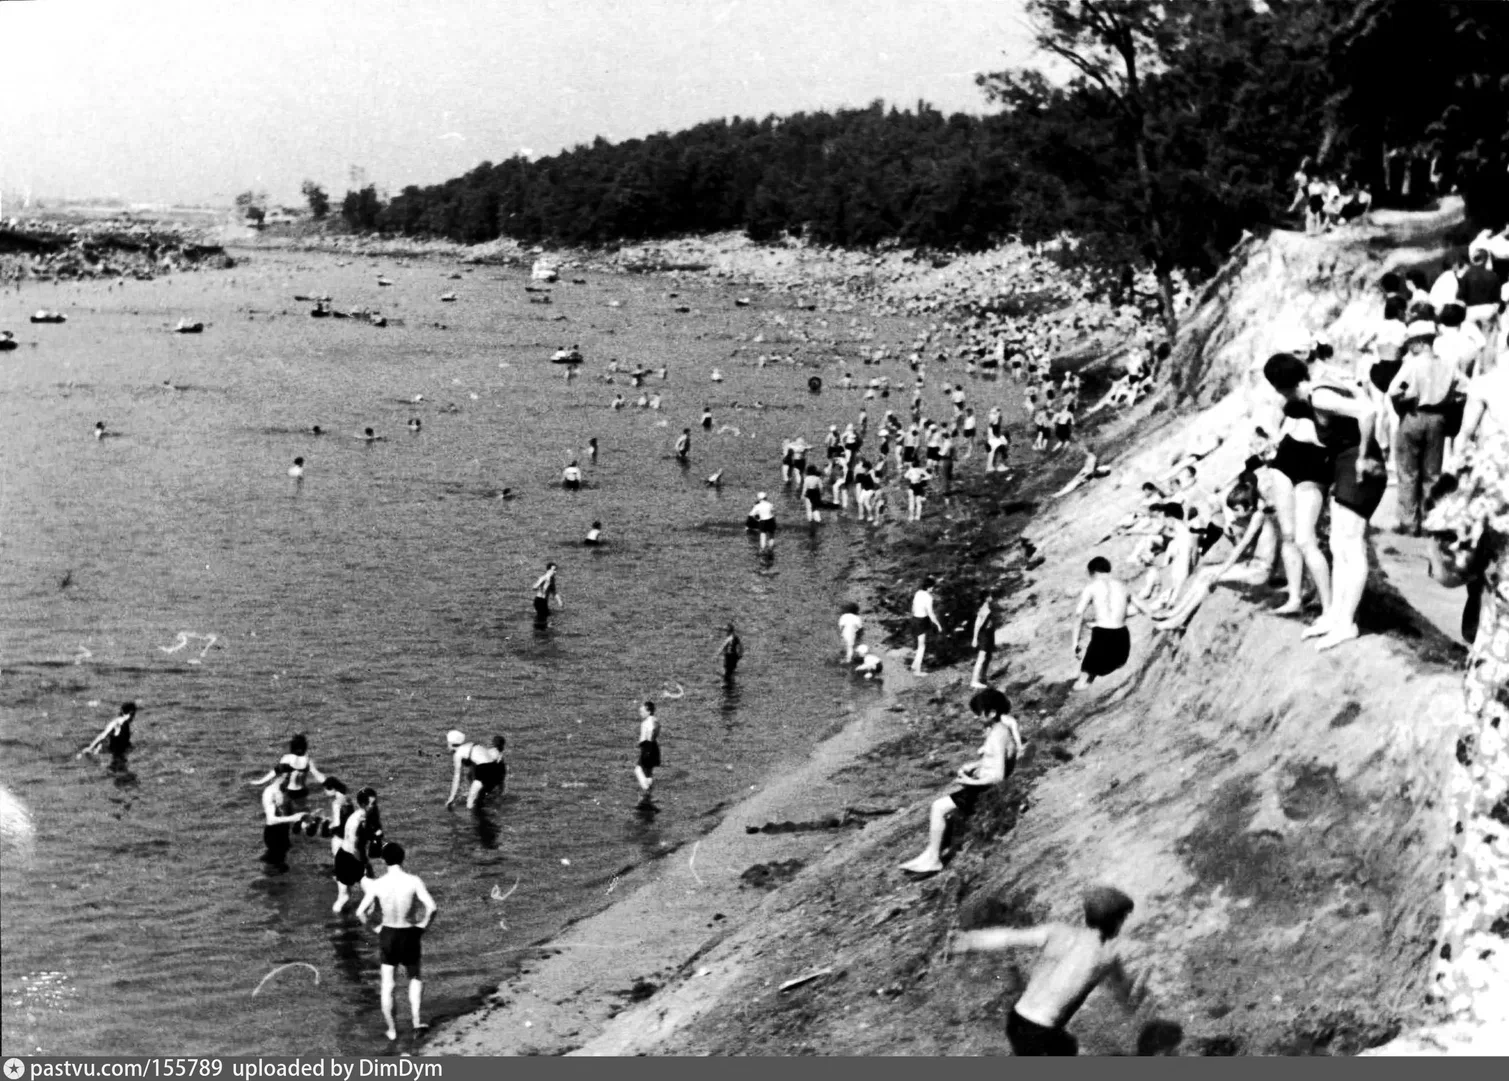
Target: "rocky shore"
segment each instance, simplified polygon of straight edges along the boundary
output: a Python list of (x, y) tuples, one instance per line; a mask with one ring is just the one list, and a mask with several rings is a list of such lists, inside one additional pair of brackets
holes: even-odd
[(131, 278), (149, 280), (156, 275), (200, 269), (224, 269), (235, 265), (235, 260), (202, 230), (159, 221), (148, 222), (129, 217), (102, 219), (33, 219), (0, 221), (0, 283), (40, 280), (60, 281)]

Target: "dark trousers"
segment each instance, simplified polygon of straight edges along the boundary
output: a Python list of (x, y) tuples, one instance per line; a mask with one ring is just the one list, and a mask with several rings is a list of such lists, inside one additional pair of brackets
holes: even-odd
[(1398, 519), (1400, 527), (1418, 531), (1422, 519), (1424, 498), (1441, 474), (1446, 436), (1446, 422), (1443, 414), (1415, 411), (1400, 417), (1396, 439)]

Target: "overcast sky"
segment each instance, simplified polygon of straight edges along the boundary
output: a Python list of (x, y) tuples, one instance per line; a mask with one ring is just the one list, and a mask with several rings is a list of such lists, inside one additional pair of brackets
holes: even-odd
[(867, 103), (878, 97), (907, 108), (921, 97), (947, 112), (984, 109), (972, 73), (1032, 60), (1019, 0), (0, 0), (0, 40), (5, 43), (4, 101), (0, 101), (0, 192), (74, 197), (115, 195), (131, 200), (225, 201), (250, 186), (268, 190), (278, 201), (297, 202), (300, 182), (308, 176), (340, 195), (354, 165), (381, 188), (435, 182), (525, 149), (541, 156), (602, 135), (615, 141), (731, 115), (757, 116)]

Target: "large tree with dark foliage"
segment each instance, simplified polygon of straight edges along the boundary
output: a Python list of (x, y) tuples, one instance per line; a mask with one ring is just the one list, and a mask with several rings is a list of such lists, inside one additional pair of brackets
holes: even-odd
[(352, 229), (436, 235), (470, 243), (506, 236), (525, 242), (591, 245), (738, 229), (763, 242), (791, 235), (837, 245), (903, 244), (918, 249), (980, 249), (1015, 235), (1031, 241), (1074, 232), (1100, 260), (1148, 260), (1159, 275), (1170, 320), (1168, 275), (1177, 266), (1198, 274), (1212, 272), (1243, 233), (1282, 222), (1299, 159), (1316, 156), (1328, 170), (1354, 169), (1385, 195), (1383, 165), (1391, 149), (1426, 147), (1467, 190), (1475, 208), (1495, 206), (1490, 193), (1503, 188), (1509, 109), (1503, 58), (1509, 3), (1418, 3), (1402, 0), (1032, 0), (1040, 46), (1070, 77), (1056, 82), (1033, 70), (998, 71), (978, 79), (993, 114), (946, 116), (922, 101), (906, 111), (877, 101), (865, 108), (710, 121), (679, 132), (613, 143), (601, 138), (547, 158), (487, 162), (441, 185), (408, 187), (385, 204), (371, 187), (345, 194), (341, 215)]

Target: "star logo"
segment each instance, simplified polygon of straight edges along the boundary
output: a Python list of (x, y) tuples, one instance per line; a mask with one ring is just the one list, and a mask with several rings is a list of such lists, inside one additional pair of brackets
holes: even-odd
[(25, 1066), (22, 1060), (18, 1058), (13, 1057), (6, 1059), (3, 1068), (4, 1076), (10, 1081), (18, 1081), (25, 1074)]

